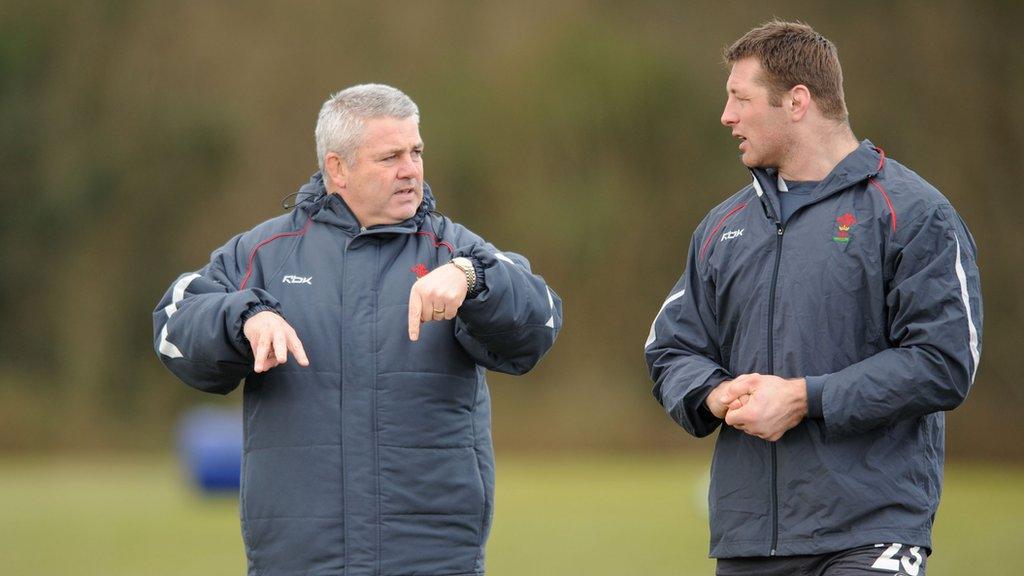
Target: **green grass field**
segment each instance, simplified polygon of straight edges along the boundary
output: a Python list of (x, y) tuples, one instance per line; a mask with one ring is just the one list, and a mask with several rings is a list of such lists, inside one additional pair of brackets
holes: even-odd
[[(235, 498), (204, 498), (191, 491), (182, 480), (175, 463), (170, 457), (49, 458), (0, 459), (0, 573), (7, 575), (244, 575), (244, 565)], [(490, 576), (575, 575), (713, 575), (713, 562), (706, 558), (708, 532), (703, 507), (706, 460), (702, 457), (549, 456), (534, 458), (499, 455), (496, 520), (487, 554)], [(929, 560), (928, 575), (1007, 574), (1013, 554), (1024, 541), (1024, 467), (950, 465), (947, 469), (945, 493), (935, 532), (936, 553)]]

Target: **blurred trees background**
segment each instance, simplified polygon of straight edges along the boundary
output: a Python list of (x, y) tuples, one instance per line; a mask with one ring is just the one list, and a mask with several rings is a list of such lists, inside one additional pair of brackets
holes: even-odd
[(983, 359), (970, 399), (947, 419), (950, 458), (1024, 458), (1024, 434), (1021, 347), (1024, 161), (1024, 47), (1018, 25), (1024, 12), (1016, 2), (632, 2), (420, 3), (55, 1), (3, 2), (0, 18), (0, 182), (5, 208), (0, 215), (0, 450), (148, 448), (166, 446), (174, 420), (185, 406), (214, 399), (187, 388), (162, 368), (152, 349), (151, 310), (177, 274), (200, 267), (227, 238), (281, 212), (280, 201), (316, 169), (312, 135), (318, 107), (331, 92), (356, 83), (385, 82), (405, 90), (421, 107), (428, 176), (443, 211), (503, 248), (525, 254), (565, 300), (566, 327), (551, 355), (528, 378), (491, 377), (498, 450), (704, 448), (670, 421), (651, 397), (641, 349), (651, 321), (682, 269), (690, 234), (706, 212), (750, 179), (720, 118), (727, 73), (720, 61), (721, 48), (770, 16), (807, 21), (839, 46), (853, 128), (944, 191), (968, 223), (979, 246), (986, 311)]

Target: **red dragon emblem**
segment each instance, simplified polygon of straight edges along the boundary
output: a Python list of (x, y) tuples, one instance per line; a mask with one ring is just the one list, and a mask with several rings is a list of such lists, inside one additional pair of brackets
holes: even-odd
[(418, 263), (409, 269), (415, 274), (417, 278), (421, 278), (429, 273), (424, 263)]

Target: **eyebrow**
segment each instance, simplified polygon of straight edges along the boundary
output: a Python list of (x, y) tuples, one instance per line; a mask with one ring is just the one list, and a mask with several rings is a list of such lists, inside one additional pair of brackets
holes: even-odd
[[(408, 149), (404, 147), (394, 147), (380, 150), (375, 153), (377, 156), (384, 157), (403, 152)], [(414, 150), (418, 149), (422, 150), (425, 147), (423, 141), (413, 145), (410, 149)]]

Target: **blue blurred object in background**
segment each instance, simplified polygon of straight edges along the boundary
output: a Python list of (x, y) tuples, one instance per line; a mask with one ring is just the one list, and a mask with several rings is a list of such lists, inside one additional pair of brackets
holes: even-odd
[(177, 431), (179, 455), (191, 482), (204, 493), (215, 493), (238, 492), (240, 485), (241, 463), (243, 440), (242, 416), (239, 410), (201, 406), (186, 411), (179, 420)]

